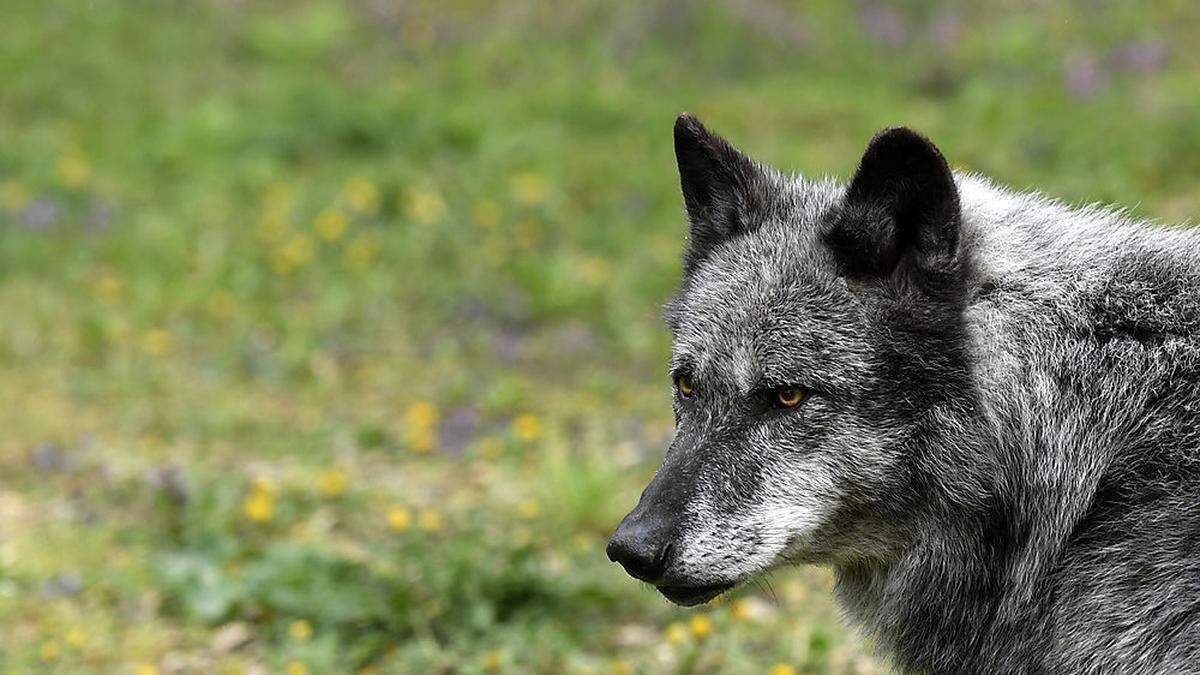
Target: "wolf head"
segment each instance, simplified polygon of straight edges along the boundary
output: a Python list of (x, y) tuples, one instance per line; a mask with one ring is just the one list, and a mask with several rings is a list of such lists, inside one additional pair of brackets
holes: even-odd
[(887, 129), (872, 139), (849, 186), (786, 177), (754, 162), (685, 113), (675, 124), (675, 147), (690, 230), (681, 289), (664, 313), (675, 340), (670, 365), (677, 432), (660, 468), (609, 543), (608, 555), (635, 577), (653, 584), (669, 599), (683, 605), (698, 604), (776, 565), (798, 562), (845, 564), (895, 555), (914, 534), (914, 514), (928, 478), (921, 455), (937, 419), (960, 398), (968, 379), (961, 317), (969, 262), (960, 243), (960, 207), (954, 178), (940, 152), (924, 137), (906, 128)]

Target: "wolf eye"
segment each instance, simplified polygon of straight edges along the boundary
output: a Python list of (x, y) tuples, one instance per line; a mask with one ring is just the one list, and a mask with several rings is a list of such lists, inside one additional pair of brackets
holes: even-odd
[(775, 392), (775, 402), (778, 407), (787, 408), (793, 408), (803, 402), (807, 396), (807, 392), (803, 389), (799, 387), (787, 387), (779, 389)]
[(676, 388), (682, 397), (689, 398), (694, 394), (694, 387), (689, 377), (685, 375), (677, 375), (675, 381)]

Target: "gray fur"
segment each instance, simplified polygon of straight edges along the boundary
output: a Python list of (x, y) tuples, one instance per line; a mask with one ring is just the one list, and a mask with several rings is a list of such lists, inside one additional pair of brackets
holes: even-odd
[[(838, 576), (837, 593), (849, 617), (876, 638), (902, 670), (948, 672), (1200, 672), (1200, 237), (1190, 231), (1149, 225), (1104, 208), (1072, 208), (1041, 196), (1014, 194), (976, 176), (954, 174), (960, 213), (954, 275), (928, 282), (907, 280), (905, 263), (878, 279), (850, 276), (827, 242), (847, 189), (832, 180), (809, 181), (760, 167), (732, 193), (741, 228), (690, 259), (681, 290), (665, 312), (675, 340), (671, 364), (691, 373), (697, 393), (688, 401), (676, 393), (677, 437), (636, 513), (672, 503), (671, 540), (659, 587), (739, 584), (774, 567), (798, 563), (830, 564)], [(811, 388), (812, 395), (796, 409), (764, 412), (755, 396), (793, 383)]]

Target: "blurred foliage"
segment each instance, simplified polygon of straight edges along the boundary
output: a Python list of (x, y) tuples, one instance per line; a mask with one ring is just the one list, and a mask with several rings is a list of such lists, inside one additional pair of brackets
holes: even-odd
[(5, 2), (0, 34), (0, 401), (0, 668), (5, 672), (549, 672), (870, 672), (881, 667), (837, 620), (825, 571), (793, 570), (696, 612), (671, 607), (604, 560), (604, 540), (653, 469), (672, 432), (658, 307), (676, 285), (683, 228), (669, 132), (675, 113), (690, 109), (755, 156), (792, 171), (847, 175), (874, 130), (903, 122), (928, 132), (958, 167), (1074, 200), (1116, 201), (1164, 221), (1194, 218), (1200, 204), (1199, 12), (1192, 2), (816, 2), (795, 6), (771, 0), (534, 3), (529, 1)]

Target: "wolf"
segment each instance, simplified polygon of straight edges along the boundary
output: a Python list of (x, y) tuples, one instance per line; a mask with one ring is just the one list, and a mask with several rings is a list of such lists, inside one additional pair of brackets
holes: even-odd
[(686, 113), (675, 121), (674, 144), (689, 228), (680, 289), (663, 311), (674, 340), (670, 361), (676, 433), (660, 467), (607, 546), (608, 557), (679, 605), (698, 605), (773, 568), (799, 563), (831, 566), (843, 611), (904, 671), (954, 673), (1200, 672), (1200, 235), (1140, 221), (1111, 208), (1075, 208), (1037, 194), (1017, 194), (976, 175), (954, 172), (933, 142), (909, 128), (888, 128), (871, 139), (849, 182), (788, 176), (753, 161)]

